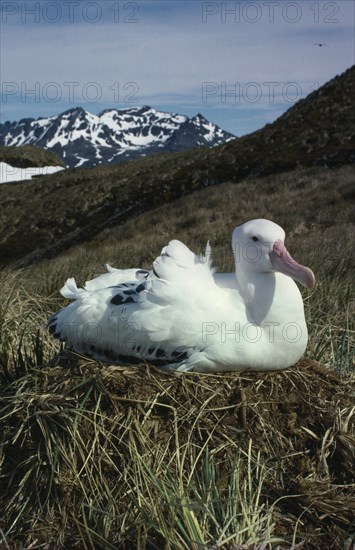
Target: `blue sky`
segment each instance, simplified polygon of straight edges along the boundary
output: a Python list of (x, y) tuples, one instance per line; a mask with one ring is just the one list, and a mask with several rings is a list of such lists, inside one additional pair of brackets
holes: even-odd
[(1, 122), (23, 118), (49, 116), (79, 105), (95, 114), (106, 108), (126, 108), (143, 105), (192, 116), (200, 112), (207, 118), (236, 135), (243, 135), (257, 129), (274, 120), (299, 99), (354, 64), (354, 3), (350, 0), (297, 0), (211, 1), (189, 0), (103, 0), (1, 1)]

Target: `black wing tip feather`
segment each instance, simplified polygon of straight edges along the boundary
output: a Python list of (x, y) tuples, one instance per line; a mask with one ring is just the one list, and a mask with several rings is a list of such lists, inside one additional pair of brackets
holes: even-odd
[(47, 326), (49, 334), (53, 336), (53, 338), (54, 338), (61, 341), (61, 342), (65, 342), (68, 340), (66, 336), (61, 334), (57, 327), (57, 318), (55, 317), (49, 321)]
[(128, 303), (136, 303), (140, 297), (138, 295), (144, 290), (146, 289), (146, 281), (137, 285), (129, 283), (129, 284), (124, 283), (115, 287), (111, 287), (117, 289), (117, 294), (111, 298), (110, 302), (114, 305), (124, 305)]

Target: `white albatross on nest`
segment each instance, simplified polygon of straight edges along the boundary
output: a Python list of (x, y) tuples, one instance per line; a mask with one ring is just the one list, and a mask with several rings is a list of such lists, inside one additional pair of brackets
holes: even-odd
[(284, 244), (285, 232), (280, 226), (268, 220), (258, 219), (246, 223), (235, 229), (232, 236), (232, 245), (235, 261), (235, 273), (216, 273), (211, 264), (211, 252), (208, 244), (205, 256), (197, 255), (178, 240), (172, 240), (154, 261), (152, 271), (137, 269), (118, 270), (108, 266), (108, 272), (87, 282), (84, 289), (78, 289), (74, 279), (69, 279), (61, 290), (62, 295), (75, 301), (49, 318), (49, 331), (56, 338), (66, 343), (67, 348), (105, 362), (126, 363), (132, 364), (147, 361), (169, 370), (206, 372), (251, 370), (256, 371), (277, 370), (292, 366), (304, 354), (308, 337), (301, 294), (294, 280), (309, 288), (314, 287), (315, 279), (312, 270), (299, 264), (291, 257)]

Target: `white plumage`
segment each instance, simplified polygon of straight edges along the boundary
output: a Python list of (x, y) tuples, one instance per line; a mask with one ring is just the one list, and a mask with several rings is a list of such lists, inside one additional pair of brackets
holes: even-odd
[(108, 272), (86, 283), (84, 289), (78, 289), (74, 279), (68, 279), (60, 293), (75, 301), (49, 318), (49, 331), (57, 338), (65, 342), (69, 348), (104, 361), (133, 363), (145, 360), (168, 369), (207, 372), (215, 371), (272, 370), (285, 368), (295, 363), (305, 351), (308, 337), (302, 298), (294, 279), (311, 288), (314, 284), (314, 276), (311, 270), (295, 262), (284, 246), (285, 233), (281, 227), (271, 221), (259, 219), (247, 222), (233, 231), (232, 242), (235, 264), (235, 273), (216, 273), (211, 264), (211, 250), (208, 243), (204, 256), (195, 254), (180, 241), (174, 240), (167, 245), (153, 263), (152, 271), (137, 269), (120, 270), (107, 266)]

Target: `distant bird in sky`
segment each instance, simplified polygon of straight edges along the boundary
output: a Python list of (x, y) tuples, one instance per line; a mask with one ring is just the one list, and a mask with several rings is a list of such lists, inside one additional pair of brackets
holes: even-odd
[(321, 47), (327, 46), (327, 44), (323, 43), (315, 43), (312, 45), (316, 46)]

